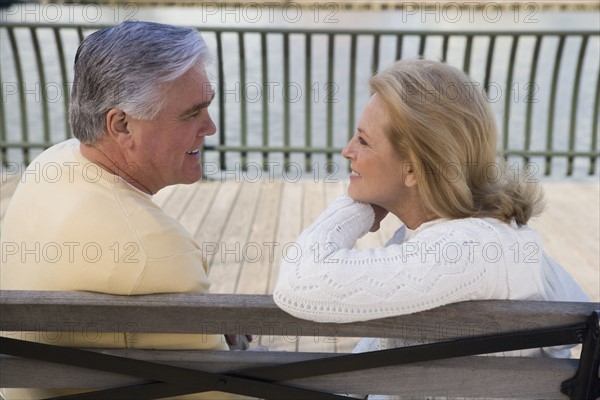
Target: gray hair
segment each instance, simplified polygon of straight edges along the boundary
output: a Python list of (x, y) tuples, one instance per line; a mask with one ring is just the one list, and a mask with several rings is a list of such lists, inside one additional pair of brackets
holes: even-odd
[(120, 109), (136, 118), (143, 119), (154, 119), (164, 106), (163, 91), (164, 84), (174, 81), (193, 68), (202, 68), (209, 58), (208, 48), (199, 33), (193, 29), (149, 22), (139, 22), (127, 21), (115, 26), (97, 31), (89, 35), (80, 45), (75, 58), (74, 77), (69, 114), (71, 127), (75, 137), (83, 143), (92, 144), (101, 138), (105, 133), (105, 123), (106, 113), (113, 108)]

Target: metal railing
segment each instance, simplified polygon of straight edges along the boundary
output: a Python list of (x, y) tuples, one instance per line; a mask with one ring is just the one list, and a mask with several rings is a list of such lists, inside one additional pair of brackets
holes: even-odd
[[(598, 126), (600, 103), (600, 33), (596, 31), (423, 31), (228, 28), (202, 27), (200, 31), (214, 53), (216, 100), (211, 110), (218, 127), (218, 134), (206, 140), (205, 161), (221, 171), (236, 168), (246, 169), (251, 165), (264, 169), (275, 163), (289, 167), (295, 163), (302, 169), (311, 170), (322, 164), (328, 168), (343, 161), (339, 153), (347, 140), (353, 135), (358, 117), (369, 96), (366, 82), (369, 76), (397, 59), (421, 56), (440, 60), (461, 68), (484, 87), (496, 113), (501, 135), (501, 145), (507, 157), (537, 166), (542, 174), (597, 174), (600, 154)], [(103, 26), (7, 23), (0, 27), (1, 62), (0, 67), (0, 119), (2, 163), (21, 162), (27, 164), (38, 151), (72, 136), (67, 120), (72, 64), (77, 45), (86, 35)]]

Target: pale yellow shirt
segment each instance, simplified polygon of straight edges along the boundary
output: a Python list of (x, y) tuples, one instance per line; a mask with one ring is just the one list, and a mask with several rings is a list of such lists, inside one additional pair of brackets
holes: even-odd
[[(207, 266), (198, 243), (179, 223), (165, 214), (147, 195), (83, 157), (77, 140), (71, 139), (51, 147), (34, 160), (25, 171), (8, 208), (2, 225), (1, 246), (0, 289), (8, 290), (89, 291), (120, 295), (131, 295), (182, 292), (208, 293), (210, 285), (207, 275)], [(3, 332), (7, 336), (65, 346), (109, 348), (187, 349), (228, 349), (222, 335), (113, 333), (92, 331), (83, 326), (65, 334), (51, 332)]]

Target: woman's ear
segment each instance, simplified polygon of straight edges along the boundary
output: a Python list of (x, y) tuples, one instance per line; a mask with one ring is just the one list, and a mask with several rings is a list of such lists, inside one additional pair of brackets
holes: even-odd
[(123, 147), (130, 147), (133, 143), (132, 137), (130, 134), (127, 118), (127, 114), (123, 111), (119, 109), (110, 109), (106, 115), (106, 125), (108, 136), (118, 144)]
[(403, 163), (404, 183), (406, 187), (413, 187), (417, 185), (417, 182), (415, 170), (414, 166), (412, 162), (405, 162)]

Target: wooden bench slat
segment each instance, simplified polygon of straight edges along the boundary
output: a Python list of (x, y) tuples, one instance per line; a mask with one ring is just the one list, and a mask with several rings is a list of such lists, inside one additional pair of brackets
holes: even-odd
[[(555, 399), (565, 398), (560, 392), (560, 382), (574, 376), (578, 360), (535, 358), (485, 357), (463, 357), (454, 359), (441, 360), (316, 377), (287, 381), (290, 385), (339, 393), (362, 393), (376, 386), (386, 393), (399, 393), (408, 395), (534, 398)], [(330, 353), (258, 352), (178, 351), (119, 350), (103, 350), (102, 353), (141, 359), (212, 372), (221, 372), (259, 366), (273, 365), (310, 359), (335, 356)], [(75, 387), (102, 388), (145, 383), (146, 381), (117, 374), (91, 371), (86, 369), (4, 356), (0, 356), (0, 380), (5, 388), (23, 383), (23, 376), (31, 375), (27, 382), (28, 387), (46, 388)]]
[(49, 292), (1, 291), (0, 296), (0, 311), (1, 331), (50, 331), (88, 329), (104, 332), (112, 332), (121, 327), (128, 327), (125, 332), (131, 332), (132, 327), (138, 332), (187, 333), (242, 333), (266, 336), (281, 336), (290, 338), (299, 336), (312, 336), (367, 337), (376, 332), (377, 336), (395, 338), (400, 337), (420, 341), (439, 341), (460, 337), (561, 326), (585, 322), (591, 312), (600, 308), (600, 303), (582, 303), (490, 300), (457, 303), (414, 314), (349, 324), (317, 323), (294, 318), (278, 308), (269, 295), (191, 294), (171, 294), (140, 296), (119, 296), (80, 292)]
[[(579, 303), (494, 300), (457, 303), (415, 314), (351, 324), (320, 324), (291, 317), (276, 306), (270, 295), (190, 294), (171, 294), (140, 296), (119, 296), (82, 292), (50, 292), (0, 291), (0, 321), (2, 331), (34, 331), (27, 334), (20, 332), (4, 332), (10, 337), (21, 339), (56, 331), (71, 332), (81, 329), (109, 332), (115, 331), (115, 327), (134, 327), (136, 332), (193, 333), (246, 333), (261, 335), (263, 344), (273, 338), (280, 340), (297, 340), (296, 335), (344, 337), (372, 336), (373, 332), (382, 337), (402, 337), (424, 342), (447, 340), (454, 338), (512, 332), (579, 324), (587, 321), (590, 314), (600, 308), (600, 303)], [(575, 375), (579, 360), (568, 359), (489, 357), (480, 356), (439, 360), (290, 380), (289, 385), (332, 393), (375, 394), (373, 387), (385, 394), (401, 394), (405, 396), (494, 397), (564, 399), (559, 384)], [(145, 383), (144, 379), (45, 362), (0, 355), (0, 381), (2, 387), (31, 387), (42, 388), (77, 387), (104, 388)], [(102, 353), (190, 368), (210, 372), (221, 372), (275, 365), (337, 355), (333, 353), (190, 351), (102, 349)]]

